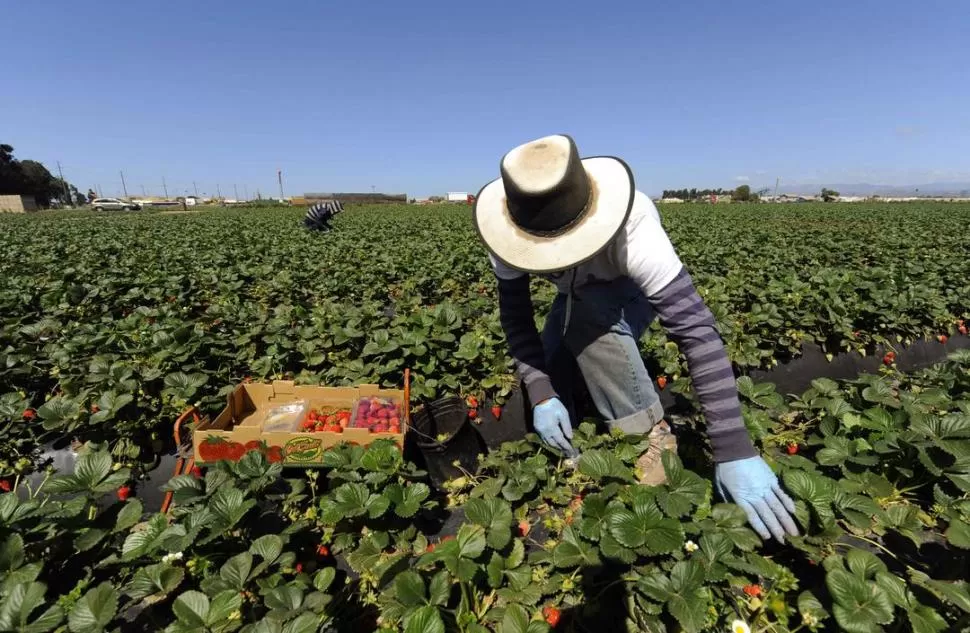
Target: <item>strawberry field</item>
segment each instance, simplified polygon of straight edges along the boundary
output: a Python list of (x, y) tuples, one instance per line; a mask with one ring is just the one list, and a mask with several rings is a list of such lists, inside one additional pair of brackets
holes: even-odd
[[(349, 210), (326, 236), (302, 231), (300, 210), (222, 210), (180, 215), (44, 215), (0, 218), (5, 248), (0, 266), (0, 631), (361, 631), (730, 630), (737, 619), (754, 631), (961, 631), (970, 627), (970, 355), (960, 349), (970, 317), (970, 205), (915, 204), (679, 206), (662, 212), (669, 234), (714, 314), (738, 372), (747, 425), (794, 499), (804, 536), (784, 545), (761, 542), (738, 509), (712, 495), (710, 462), (698, 419), (686, 406), (678, 409), (679, 458), (667, 459), (668, 485), (652, 488), (634, 485), (633, 464), (644, 448), (640, 439), (599, 434), (592, 419), (576, 432), (583, 457), (573, 471), (531, 437), (507, 444), (439, 492), (391, 442), (333, 448), (319, 470), (286, 469), (257, 450), (169, 482), (176, 504), (164, 515), (139, 497), (161, 456), (172, 452), (171, 423), (190, 403), (214, 414), (237, 383), (285, 378), (308, 384), (400, 386), (404, 368), (412, 370), (412, 399), (456, 394), (502, 405), (515, 386), (498, 318), (495, 283), (465, 207), (369, 207)], [(830, 380), (821, 370), (804, 393), (788, 394), (746, 376), (797, 359), (809, 345), (828, 356), (877, 354), (881, 368), (849, 380)], [(644, 355), (663, 389), (690, 404), (690, 382), (682, 356), (656, 325), (642, 343)], [(950, 354), (943, 362), (903, 374), (894, 361), (922, 338)], [(79, 457), (72, 471), (57, 472), (43, 457), (71, 441)], [(536, 281), (534, 292), (540, 321), (553, 297), (551, 285)]]

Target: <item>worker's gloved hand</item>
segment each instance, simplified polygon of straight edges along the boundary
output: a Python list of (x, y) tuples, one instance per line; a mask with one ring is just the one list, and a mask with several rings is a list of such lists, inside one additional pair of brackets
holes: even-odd
[(797, 527), (792, 516), (795, 511), (795, 503), (781, 488), (777, 477), (760, 455), (738, 460), (720, 463), (716, 465), (715, 480), (718, 491), (726, 501), (733, 501), (744, 511), (752, 527), (765, 539), (772, 535), (783, 544), (785, 532), (793, 537), (798, 535)]
[(560, 400), (554, 397), (547, 400), (535, 406), (533, 410), (533, 418), (534, 428), (544, 442), (555, 448), (562, 450), (565, 454), (572, 454), (574, 450), (569, 441), (572, 437), (572, 429), (568, 411)]

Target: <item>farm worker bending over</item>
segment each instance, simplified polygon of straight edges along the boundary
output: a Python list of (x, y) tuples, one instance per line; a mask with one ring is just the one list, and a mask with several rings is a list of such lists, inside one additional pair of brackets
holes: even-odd
[[(639, 352), (638, 341), (655, 316), (686, 356), (695, 391), (703, 412), (716, 463), (715, 485), (722, 496), (740, 505), (758, 534), (784, 541), (784, 534), (798, 535), (792, 516), (796, 507), (753, 444), (744, 426), (733, 371), (712, 315), (700, 297), (661, 224), (659, 215), (651, 200), (635, 188), (632, 172), (622, 160), (611, 157), (581, 158), (571, 137), (559, 135), (542, 138), (512, 149), (501, 161), (501, 177), (485, 186), (477, 197), (474, 212), (475, 222), (498, 279), (500, 315), (514, 361), (531, 400), (535, 430), (546, 443), (572, 455), (571, 386), (576, 369), (580, 370), (597, 410), (610, 427), (632, 434), (648, 434), (650, 447), (637, 463), (642, 483), (655, 486), (667, 480), (660, 459), (662, 450), (676, 450), (676, 443)], [(551, 280), (559, 290), (541, 336), (536, 329), (530, 287), (530, 274)]]
[(308, 210), (304, 220), (305, 226), (311, 230), (328, 231), (332, 230), (331, 220), (336, 214), (343, 211), (341, 203), (337, 200), (313, 204)]

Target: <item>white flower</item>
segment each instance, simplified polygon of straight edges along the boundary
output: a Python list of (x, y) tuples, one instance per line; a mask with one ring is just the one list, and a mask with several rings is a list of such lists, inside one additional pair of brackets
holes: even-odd
[(182, 552), (177, 552), (175, 553), (171, 553), (167, 554), (162, 557), (162, 562), (167, 564), (171, 562), (180, 560), (184, 557)]
[(820, 623), (817, 617), (811, 614), (803, 614), (803, 623), (811, 628), (815, 627)]
[(751, 633), (749, 625), (745, 622), (741, 620), (734, 620), (731, 624), (731, 633)]
[(692, 553), (698, 550), (699, 548), (697, 544), (690, 540), (685, 542), (684, 548), (688, 553)]

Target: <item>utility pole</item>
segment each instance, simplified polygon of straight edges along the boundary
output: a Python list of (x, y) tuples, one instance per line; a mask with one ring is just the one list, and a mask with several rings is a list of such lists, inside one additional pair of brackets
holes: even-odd
[(245, 200), (247, 201), (249, 200), (248, 189), (248, 185), (245, 185), (244, 183), (244, 192)]
[(195, 197), (198, 198), (198, 193), (196, 183), (197, 182), (193, 181), (193, 186)]
[(164, 175), (162, 179), (163, 183), (163, 187), (165, 199), (167, 200), (169, 196), (168, 197), (167, 186), (166, 181)]
[(65, 203), (73, 207), (74, 206), (74, 202), (71, 198), (67, 183), (64, 179), (60, 163), (57, 160), (57, 166), (60, 178), (62, 182), (66, 199)]
[(239, 202), (238, 190), (236, 184), (233, 184), (234, 195), (234, 199), (238, 202)]
[(221, 191), (220, 186), (217, 182), (217, 198), (221, 200), (222, 196), (221, 195)]
[(99, 198), (103, 198), (104, 197), (100, 186), (99, 184), (96, 184), (96, 190), (97, 188)]
[(282, 177), (281, 173), (282, 173), (280, 169), (278, 169), (278, 178), (280, 193), (280, 198), (281, 202), (283, 201), (284, 197), (282, 181)]
[(126, 186), (126, 184), (123, 173), (123, 170), (119, 170), (119, 172), (121, 177), (122, 187), (123, 185), (124, 198), (126, 199), (128, 198), (128, 194)]
[(141, 189), (143, 196), (143, 198), (147, 198), (147, 196), (144, 185), (141, 185)]
[(780, 177), (776, 177), (776, 183), (774, 193), (774, 197), (777, 198), (779, 185), (780, 179)]

